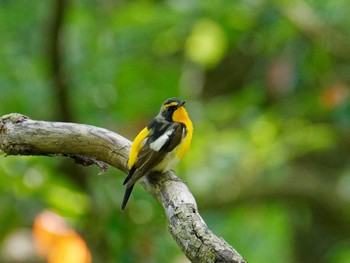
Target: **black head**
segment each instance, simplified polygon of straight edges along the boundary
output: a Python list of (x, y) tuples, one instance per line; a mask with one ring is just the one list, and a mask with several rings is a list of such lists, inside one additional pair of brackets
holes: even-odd
[(185, 101), (177, 98), (169, 98), (163, 103), (161, 108), (160, 111), (160, 115), (168, 121), (172, 121), (172, 116), (174, 112), (185, 104)]

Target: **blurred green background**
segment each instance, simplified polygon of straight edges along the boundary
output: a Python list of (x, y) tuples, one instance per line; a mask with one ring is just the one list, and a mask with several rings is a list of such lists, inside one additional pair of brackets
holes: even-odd
[[(177, 175), (186, 181), (209, 228), (232, 245), (251, 263), (279, 262), (290, 263), (303, 262), (350, 263), (350, 21), (348, 0), (244, 1), (177, 0), (159, 1), (142, 0), (126, 1), (100, 0), (52, 1), (28, 0), (0, 0), (0, 116), (13, 112), (18, 112), (39, 120), (70, 121), (104, 127), (131, 139), (156, 115), (162, 102), (169, 97), (177, 96), (187, 101), (187, 109), (194, 123), (195, 131), (191, 151), (176, 169)], [(120, 210), (124, 189), (122, 185), (125, 174), (111, 168), (101, 177), (96, 167), (80, 167), (63, 158), (33, 157), (14, 157), (1, 155), (0, 163), (0, 262), (37, 262), (31, 250), (30, 230), (35, 216), (46, 208), (63, 216), (86, 240), (95, 262), (188, 262), (167, 230), (167, 221), (160, 204), (137, 185), (125, 213)]]

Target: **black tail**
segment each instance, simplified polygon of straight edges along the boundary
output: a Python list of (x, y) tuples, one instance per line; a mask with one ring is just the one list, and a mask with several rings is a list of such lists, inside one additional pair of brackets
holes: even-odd
[(136, 168), (134, 165), (130, 170), (127, 177), (126, 178), (123, 183), (124, 186), (129, 180), (130, 180), (136, 169)]
[(130, 185), (132, 186), (126, 188), (122, 204), (122, 210), (124, 210), (126, 206), (130, 196), (133, 189), (134, 185)]

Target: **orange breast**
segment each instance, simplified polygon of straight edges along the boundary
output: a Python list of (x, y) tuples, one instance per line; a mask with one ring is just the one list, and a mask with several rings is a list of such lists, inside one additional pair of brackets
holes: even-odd
[(189, 150), (193, 132), (193, 125), (184, 107), (179, 107), (173, 114), (173, 121), (182, 123), (186, 125), (187, 133), (186, 137), (179, 147), (179, 148), (176, 155), (180, 160), (188, 151)]

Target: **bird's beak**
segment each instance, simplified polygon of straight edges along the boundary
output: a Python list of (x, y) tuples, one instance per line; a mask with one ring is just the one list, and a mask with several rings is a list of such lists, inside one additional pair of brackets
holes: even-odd
[(184, 101), (182, 101), (178, 104), (178, 108), (182, 107), (185, 103), (187, 101), (182, 100)]

